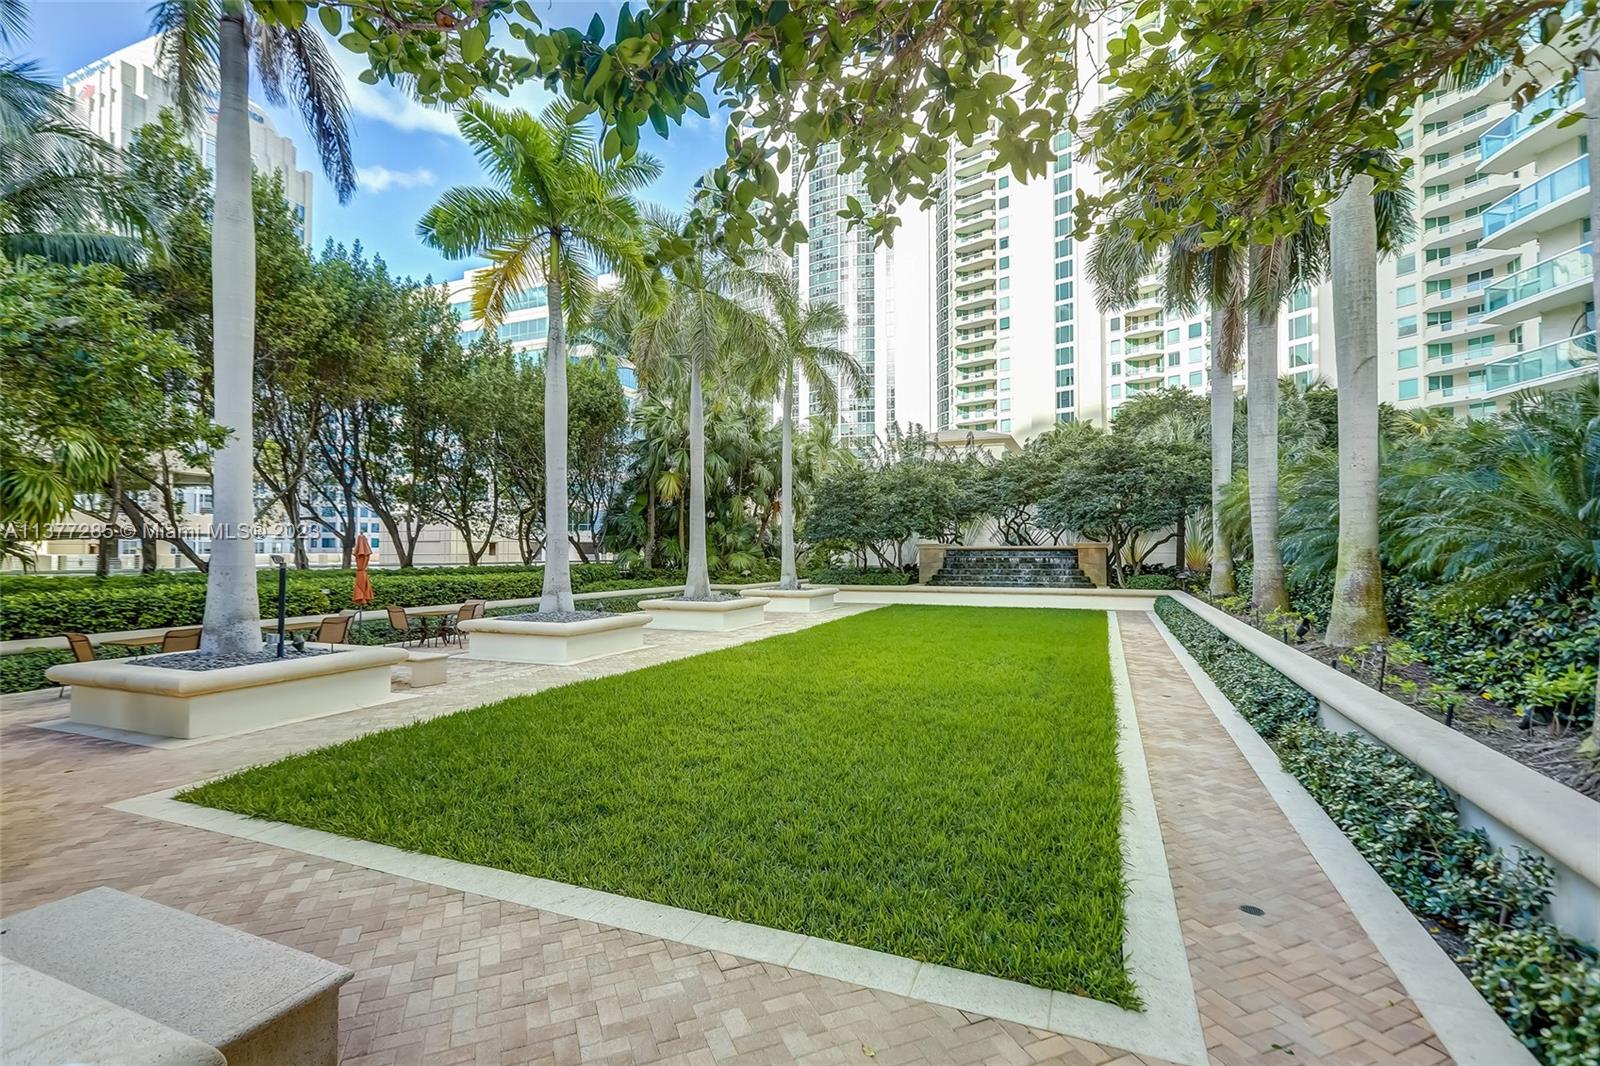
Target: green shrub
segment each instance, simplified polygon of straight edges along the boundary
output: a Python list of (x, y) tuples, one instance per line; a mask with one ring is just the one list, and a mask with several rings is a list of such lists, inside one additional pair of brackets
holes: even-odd
[(1472, 981), (1520, 1039), (1544, 1062), (1556, 1066), (1593, 1066), (1600, 1041), (1600, 971), (1593, 948), (1570, 939), (1538, 918), (1549, 900), (1553, 874), (1545, 860), (1525, 853), (1511, 858), (1493, 847), (1484, 832), (1464, 829), (1448, 791), (1405, 759), (1354, 734), (1339, 734), (1315, 724), (1316, 700), (1168, 596), (1155, 604), (1160, 618), (1245, 717), (1272, 744), (1283, 765), (1323, 807), (1395, 893), (1415, 914), (1436, 920), (1467, 937)]
[(1172, 590), (1178, 588), (1178, 583), (1172, 576), (1158, 573), (1147, 573), (1128, 576), (1124, 583), (1124, 587), (1130, 589), (1159, 590)]
[(1486, 1000), (1542, 1061), (1549, 1063), (1593, 1064), (1600, 1044), (1600, 965), (1593, 950), (1545, 924), (1511, 929), (1485, 924), (1471, 930), (1468, 960), (1472, 982)]
[[(52, 666), (73, 661), (73, 654), (67, 649), (36, 648), (0, 657), (0, 693), (6, 694), (32, 691), (54, 685), (45, 676), (45, 671)], [(138, 649), (114, 645), (96, 648), (98, 659), (112, 659), (134, 655)]]
[(806, 578), (807, 582), (816, 585), (908, 585), (913, 583), (913, 576), (906, 571), (894, 569), (824, 568), (814, 572)]
[[(106, 578), (18, 578), (24, 591), (12, 593), (10, 580), (0, 601), (0, 640), (55, 636), (68, 631), (95, 633), (196, 624), (204, 618), (205, 576), (128, 576)], [(371, 571), (375, 607), (452, 603), (474, 598), (492, 600), (526, 598), (539, 595), (543, 574), (542, 567), (503, 566)], [(325, 614), (352, 607), (354, 571), (348, 570), (290, 571), (285, 605), (290, 616)], [(684, 580), (681, 572), (658, 570), (623, 571), (611, 563), (578, 563), (571, 566), (573, 587), (576, 592), (675, 584)], [(277, 576), (271, 569), (258, 571), (259, 604), (264, 617), (276, 614)]]

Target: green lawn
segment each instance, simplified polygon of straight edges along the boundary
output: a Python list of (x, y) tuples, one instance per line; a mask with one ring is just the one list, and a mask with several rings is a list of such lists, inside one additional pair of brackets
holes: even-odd
[(180, 799), (825, 938), (1134, 1006), (1138, 999), (1122, 963), (1124, 881), (1118, 829), (1122, 802), (1105, 615), (1069, 610), (893, 606), (730, 649), (516, 698), (311, 752), (195, 789)]

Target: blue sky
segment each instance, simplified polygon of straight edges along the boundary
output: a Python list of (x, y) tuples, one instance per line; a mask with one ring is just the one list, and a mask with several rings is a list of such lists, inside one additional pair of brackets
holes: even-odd
[[(362, 186), (346, 205), (339, 205), (325, 179), (297, 115), (282, 108), (268, 108), (280, 132), (296, 140), (301, 166), (316, 175), (312, 247), (319, 250), (327, 237), (347, 243), (359, 239), (370, 252), (381, 254), (395, 272), (441, 279), (456, 277), (477, 261), (448, 261), (416, 239), (415, 223), (442, 191), (456, 184), (475, 184), (481, 180), (475, 161), (455, 132), (451, 115), (426, 108), (385, 86), (366, 86), (355, 79), (365, 60), (329, 43), (344, 72), (353, 112), (353, 140)], [(87, 63), (148, 36), (149, 16), (145, 0), (34, 0), (30, 38), (15, 51), (40, 63), (47, 76), (55, 80)], [(714, 112), (710, 122), (690, 114), (667, 142), (656, 139), (646, 126), (644, 147), (662, 161), (665, 172), (646, 196), (672, 208), (682, 208), (693, 180), (723, 158), (723, 119)], [(613, 25), (615, 6), (536, 0), (535, 8), (548, 24), (585, 26), (596, 9)], [(535, 111), (550, 101), (540, 83), (519, 88), (512, 100)]]

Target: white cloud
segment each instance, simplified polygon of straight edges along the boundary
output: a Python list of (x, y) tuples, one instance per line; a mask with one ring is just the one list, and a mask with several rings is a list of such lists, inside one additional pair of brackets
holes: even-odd
[(358, 167), (357, 172), (358, 185), (362, 189), (376, 194), (391, 188), (424, 188), (432, 186), (437, 180), (436, 175), (426, 168), (396, 171), (380, 165), (366, 167)]

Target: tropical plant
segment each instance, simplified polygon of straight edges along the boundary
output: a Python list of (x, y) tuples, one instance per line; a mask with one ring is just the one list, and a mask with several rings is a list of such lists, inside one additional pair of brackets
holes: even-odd
[(648, 304), (640, 305), (630, 347), (643, 381), (664, 380), (680, 374), (686, 382), (689, 447), (687, 521), (687, 570), (684, 599), (711, 598), (706, 535), (706, 379), (728, 378), (738, 359), (767, 336), (761, 317), (733, 296), (738, 287), (749, 280), (742, 270), (709, 239), (684, 233), (678, 220), (662, 214), (651, 220), (664, 258), (665, 287)]
[[(128, 267), (142, 259), (146, 247), (141, 238), (160, 239), (155, 212), (139, 184), (128, 176), (121, 153), (81, 125), (73, 113), (72, 99), (42, 77), (37, 66), (29, 61), (0, 58), (0, 256), (13, 261), (27, 254), (65, 265), (105, 261)], [(26, 27), (18, 4), (9, 39), (20, 39)]]
[(751, 347), (752, 359), (743, 369), (761, 393), (774, 393), (781, 406), (781, 482), (779, 512), (781, 548), (780, 589), (799, 588), (795, 557), (794, 431), (796, 386), (803, 378), (825, 425), (837, 415), (841, 393), (850, 394), (864, 383), (864, 374), (853, 356), (833, 342), (849, 325), (844, 310), (836, 303), (807, 301), (802, 295), (796, 278), (782, 261), (775, 261), (755, 278), (764, 300), (769, 335), (763, 344)]
[(545, 357), (545, 569), (540, 611), (573, 610), (567, 539), (555, 533), (568, 525), (567, 315), (579, 321), (595, 299), (595, 271), (610, 268), (630, 289), (647, 285), (638, 209), (629, 195), (659, 175), (659, 163), (644, 154), (617, 165), (603, 162), (590, 130), (570, 107), (554, 106), (537, 118), (522, 110), (503, 110), (474, 100), (464, 107), (457, 124), (494, 185), (456, 187), (446, 192), (418, 225), (423, 241), (452, 257), (487, 255), (491, 266), (478, 275), (473, 293), (473, 311), (491, 330), (499, 325), (513, 296), (538, 284), (546, 287), (550, 320)]
[(314, 139), (322, 164), (341, 202), (349, 198), (356, 185), (342, 81), (316, 29), (302, 22), (254, 19), (246, 0), (161, 0), (152, 8), (153, 30), (162, 37), (159, 52), (180, 116), (191, 125), (203, 120), (210, 89), (217, 88), (215, 197), (212, 229), (213, 389), (215, 420), (232, 434), (213, 459), (213, 524), (202, 650), (224, 653), (250, 652), (260, 648), (259, 607), (255, 597), (253, 370), (256, 264), (248, 96), (250, 55), (253, 47), (259, 84), (268, 101), (282, 104), (291, 95)]

